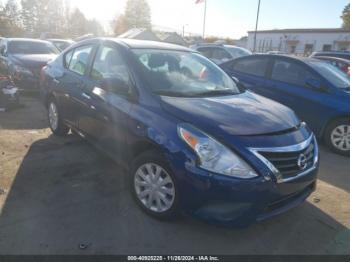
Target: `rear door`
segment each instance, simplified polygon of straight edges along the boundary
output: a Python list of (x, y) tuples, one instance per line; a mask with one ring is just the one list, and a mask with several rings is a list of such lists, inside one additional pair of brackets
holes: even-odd
[(312, 79), (322, 82), (318, 75), (312, 71), (309, 67), (300, 61), (297, 61), (293, 59), (275, 58), (272, 65), (270, 78), (266, 82), (266, 96), (275, 100), (293, 109), (302, 120), (308, 123), (313, 130), (318, 130), (320, 127), (320, 122), (318, 119), (323, 115), (328, 115), (328, 108), (324, 106), (324, 102), (328, 99), (329, 95), (328, 93), (317, 90), (307, 86), (306, 81)]
[(63, 75), (59, 80), (59, 84), (61, 93), (61, 102), (64, 118), (70, 125), (77, 126), (78, 120), (81, 114), (84, 114), (83, 108), (85, 107), (84, 95), (85, 76), (86, 78), (87, 71), (94, 49), (95, 45), (91, 44), (87, 44), (76, 48), (67, 53), (64, 57), (65, 63), (65, 69)]
[(255, 92), (265, 95), (266, 93), (266, 78), (270, 61), (268, 57), (260, 57), (256, 56), (254, 57), (248, 57), (240, 59), (235, 60), (231, 63), (225, 66), (224, 70), (228, 72), (232, 76), (238, 78), (245, 86), (247, 88)]
[(106, 151), (113, 154), (114, 157), (119, 155), (119, 160), (123, 159), (120, 156), (126, 156), (125, 152), (126, 142), (127, 122), (128, 114), (131, 108), (132, 103), (130, 98), (133, 92), (133, 86), (129, 69), (127, 64), (120, 51), (116, 45), (111, 43), (100, 44), (98, 49), (86, 82), (85, 91), (84, 103), (86, 114), (82, 115), (79, 120), (79, 128), (85, 132), (90, 137), (101, 147)]

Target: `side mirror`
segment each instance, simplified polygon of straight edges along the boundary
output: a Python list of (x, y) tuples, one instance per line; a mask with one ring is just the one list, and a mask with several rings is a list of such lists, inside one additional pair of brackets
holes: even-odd
[(101, 88), (107, 91), (117, 94), (117, 95), (129, 97), (131, 94), (131, 90), (130, 85), (123, 80), (118, 78), (112, 78), (110, 79), (106, 79), (101, 82)]
[(306, 86), (307, 86), (317, 91), (326, 91), (322, 84), (322, 82), (320, 80), (316, 79), (309, 78), (308, 80), (307, 78), (305, 82)]

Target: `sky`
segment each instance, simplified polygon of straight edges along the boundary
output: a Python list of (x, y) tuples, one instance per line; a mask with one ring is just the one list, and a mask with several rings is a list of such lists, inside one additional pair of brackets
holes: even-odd
[[(261, 6), (259, 24), (259, 29), (310, 28), (334, 28), (342, 26), (340, 16), (344, 6), (350, 2), (349, 0), (261, 0)], [(254, 30), (255, 26), (257, 7), (258, 0), (207, 0), (206, 32), (206, 36), (215, 36), (237, 38), (247, 35), (247, 31)], [(202, 34), (204, 8), (204, 4), (195, 4), (196, 0), (147, 0), (151, 8), (152, 24), (159, 28), (177, 31), (182, 31), (183, 26), (185, 26), (185, 32), (189, 32), (193, 34)], [(85, 14), (89, 18), (95, 18), (106, 26), (115, 16), (124, 12), (126, 0), (68, 0), (73, 7), (79, 7)]]

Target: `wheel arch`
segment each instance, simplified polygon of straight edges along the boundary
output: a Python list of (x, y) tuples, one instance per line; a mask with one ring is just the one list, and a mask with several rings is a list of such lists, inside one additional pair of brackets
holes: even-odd
[(320, 138), (325, 139), (325, 136), (327, 128), (333, 123), (339, 120), (343, 120), (342, 119), (346, 120), (350, 120), (350, 114), (341, 114), (343, 115), (338, 115), (334, 117), (329, 119), (322, 128), (321, 132), (320, 133)]

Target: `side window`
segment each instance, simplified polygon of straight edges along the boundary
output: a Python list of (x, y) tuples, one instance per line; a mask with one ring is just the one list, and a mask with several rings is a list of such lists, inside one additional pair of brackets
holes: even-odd
[(233, 65), (233, 70), (244, 73), (249, 74), (256, 76), (263, 77), (266, 75), (266, 72), (268, 64), (268, 59), (264, 58), (250, 58), (248, 59), (240, 60)]
[(86, 71), (87, 70), (89, 57), (92, 51), (93, 47), (94, 46), (83, 46), (75, 49), (70, 61), (68, 69), (80, 75), (84, 75)]
[[(111, 47), (105, 46), (101, 46), (98, 51), (93, 64), (91, 73), (90, 77), (94, 80), (98, 81), (102, 81), (106, 80), (108, 82), (113, 83), (120, 86), (126, 87), (130, 87), (130, 77), (128, 68), (117, 49)], [(113, 92), (113, 85), (111, 90)]]
[(210, 59), (212, 58), (212, 48), (204, 47), (196, 49), (204, 56)]
[(222, 48), (213, 48), (212, 59), (221, 60), (226, 60), (226, 61), (232, 58), (230, 54), (225, 50)]
[(272, 74), (271, 79), (287, 83), (301, 86), (305, 86), (305, 84), (306, 80), (311, 78), (314, 79), (318, 77), (315, 77), (315, 76), (302, 66), (294, 62), (285, 61), (281, 60), (276, 60), (273, 66), (272, 70)]
[(74, 50), (73, 50), (69, 51), (69, 52), (65, 54), (64, 59), (64, 67), (68, 68), (73, 54)]

